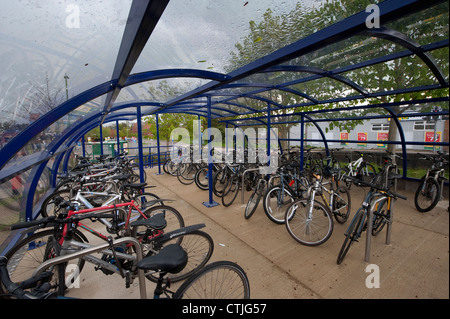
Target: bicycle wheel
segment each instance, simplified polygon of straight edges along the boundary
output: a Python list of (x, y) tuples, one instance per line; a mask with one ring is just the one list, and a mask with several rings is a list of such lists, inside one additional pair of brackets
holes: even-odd
[(387, 199), (384, 199), (376, 205), (375, 209), (373, 213), (373, 220), (372, 235), (375, 236), (379, 234), (387, 223), (388, 223), (390, 218), (391, 217), (386, 214), (387, 206)]
[(319, 202), (314, 200), (312, 208), (310, 199), (305, 198), (296, 201), (291, 204), (286, 211), (286, 227), (289, 233), (295, 240), (304, 245), (311, 246), (316, 246), (324, 243), (329, 239), (333, 231), (333, 220), (326, 206)]
[(351, 205), (351, 199), (350, 194), (348, 190), (345, 186), (339, 186), (334, 194), (333, 203), (333, 214), (336, 221), (341, 224), (345, 223), (350, 215)]
[(225, 186), (222, 193), (222, 204), (226, 207), (230, 206), (234, 201), (239, 191), (239, 178), (238, 176), (234, 176), (230, 178), (229, 178), (226, 185)]
[(182, 163), (184, 164), (180, 165), (177, 177), (180, 182), (185, 185), (189, 185), (193, 183), (197, 171), (197, 167), (195, 164), (189, 163)]
[(228, 181), (231, 177), (231, 175), (229, 171), (225, 169), (222, 169), (218, 171), (213, 175), (213, 192), (216, 196), (221, 197), (224, 189)]
[(248, 278), (244, 270), (238, 264), (228, 261), (219, 261), (207, 265), (183, 283), (173, 296), (174, 299), (250, 299), (250, 286)]
[(269, 219), (274, 222), (278, 224), (283, 224), (285, 221), (285, 214), (286, 210), (291, 203), (294, 202), (294, 197), (292, 193), (283, 187), (278, 185), (270, 188), (264, 197), (263, 203), (263, 207), (266, 214)]
[(196, 186), (202, 190), (208, 190), (209, 186), (209, 177), (208, 172), (209, 174), (209, 168), (207, 167), (203, 167), (197, 171), (194, 179)]
[[(20, 282), (31, 277), (37, 267), (47, 260), (59, 256), (60, 248), (58, 241), (54, 239), (54, 230), (44, 230), (33, 234), (21, 240), (8, 251), (4, 256), (8, 259), (7, 266), (8, 271), (13, 282)], [(60, 279), (58, 273), (58, 267), (48, 269), (54, 273), (53, 277), (50, 282), (52, 291), (57, 291), (59, 288)], [(77, 269), (76, 275), (80, 273), (84, 266), (85, 262), (83, 259), (79, 259), (70, 261), (74, 264), (74, 269)], [(87, 240), (82, 234), (74, 233), (73, 236), (76, 241), (87, 242)], [(66, 284), (75, 282), (74, 272), (72, 276), (65, 279)], [(1, 292), (4, 292), (4, 288), (0, 285)]]
[(42, 217), (57, 216), (59, 215), (59, 213), (63, 212), (65, 208), (62, 208), (58, 206), (61, 202), (68, 201), (72, 198), (72, 194), (70, 189), (62, 189), (48, 196), (43, 202), (41, 208), (40, 213)]
[(253, 214), (255, 211), (259, 203), (263, 193), (264, 187), (264, 185), (259, 185), (262, 183), (258, 183), (254, 191), (251, 195), (247, 203), (244, 214), (245, 219), (249, 219)]
[(166, 174), (170, 174), (168, 168), (171, 162), (171, 159), (170, 158), (166, 160), (163, 165), (163, 170)]
[(359, 231), (361, 223), (363, 222), (364, 216), (365, 213), (364, 208), (360, 207), (357, 211), (348, 228), (345, 234), (345, 239), (341, 247), (337, 260), (337, 264), (341, 264), (347, 253), (352, 243), (358, 239), (360, 235)]
[(441, 196), (440, 192), (441, 192), (439, 183), (433, 178), (429, 178), (422, 181), (417, 190), (415, 194), (414, 201), (417, 210), (422, 213), (427, 212), (433, 209), (437, 204)]

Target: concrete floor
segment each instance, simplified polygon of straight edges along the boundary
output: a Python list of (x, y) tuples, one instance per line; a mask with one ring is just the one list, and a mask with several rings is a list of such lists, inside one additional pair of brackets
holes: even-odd
[[(240, 195), (230, 207), (217, 206), (209, 208), (201, 203), (208, 201), (208, 193), (200, 190), (194, 184), (187, 186), (180, 184), (177, 178), (166, 174), (158, 175), (156, 169), (147, 169), (148, 184), (158, 186), (151, 190), (161, 197), (176, 200), (170, 204), (181, 212), (187, 225), (199, 223), (206, 223), (204, 230), (214, 238), (215, 248), (212, 260), (231, 260), (242, 266), (247, 273), (251, 286), (251, 298), (264, 299), (449, 299), (449, 226), (448, 199), (441, 201), (435, 209), (428, 213), (422, 214), (415, 209), (413, 201), (414, 194), (410, 191), (398, 191), (408, 197), (408, 201), (398, 200), (395, 204), (393, 231), (390, 245), (385, 244), (385, 230), (372, 240), (370, 263), (364, 262), (365, 246), (365, 237), (352, 246), (342, 265), (336, 265), (337, 255), (344, 239), (344, 232), (349, 223), (342, 225), (335, 223), (333, 235), (326, 243), (315, 247), (303, 246), (290, 237), (284, 225), (276, 225), (265, 216), (261, 203), (252, 218), (247, 221), (244, 217), (245, 204), (241, 205)], [(124, 281), (116, 275), (106, 276), (100, 272), (93, 271), (93, 265), (87, 265), (81, 274), (80, 288), (72, 289), (68, 296), (87, 298), (139, 298), (139, 288), (136, 282), (130, 289), (125, 289)], [(351, 191), (352, 195), (352, 216), (360, 205), (364, 194), (364, 189), (353, 187)], [(379, 271), (379, 287), (368, 288), (376, 282), (372, 279), (377, 273), (374, 269)], [(155, 285), (147, 280), (147, 290), (150, 298)], [(245, 197), (246, 204), (249, 193)]]

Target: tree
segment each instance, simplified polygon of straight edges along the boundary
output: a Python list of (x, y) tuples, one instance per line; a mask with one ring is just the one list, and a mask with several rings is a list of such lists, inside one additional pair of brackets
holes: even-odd
[[(364, 10), (372, 1), (360, 0), (342, 0), (338, 1), (328, 1), (319, 7), (308, 9), (300, 1), (292, 12), (279, 16), (274, 16), (272, 10), (268, 9), (259, 23), (249, 21), (249, 35), (235, 45), (236, 51), (230, 53), (231, 59), (227, 70), (231, 71), (247, 64), (251, 60), (259, 58), (341, 20), (350, 15)], [(427, 67), (416, 55), (366, 67), (340, 74), (372, 93), (381, 92), (420, 86), (437, 82)], [(330, 45), (287, 62), (286, 65), (291, 65), (313, 67), (319, 70), (329, 71), (406, 49), (394, 43), (365, 35), (361, 35)], [(400, 31), (412, 39), (426, 43), (434, 42), (448, 37), (448, 15), (443, 15), (442, 11), (448, 11), (448, 2), (445, 8), (435, 7), (391, 23), (388, 28)], [(288, 88), (302, 92), (320, 101), (324, 101), (343, 96), (349, 97), (362, 94), (350, 87), (333, 79), (323, 77), (312, 81), (292, 85)], [(284, 107), (272, 112), (272, 116), (312, 110), (328, 109), (359, 104), (364, 101), (358, 98), (344, 103), (325, 103), (296, 107), (308, 101), (298, 95), (279, 90), (271, 90), (264, 95), (278, 103)], [(448, 96), (448, 88), (446, 89), (389, 95), (365, 99), (364, 103), (374, 104), (386, 102), (403, 101), (434, 96)], [(255, 83), (269, 83), (274, 85), (311, 75), (297, 72), (273, 72), (253, 75), (244, 80)], [(386, 113), (383, 109), (375, 110), (366, 110), (346, 111), (345, 117), (355, 117), (354, 121), (342, 121), (330, 122), (329, 130), (336, 126), (343, 130), (349, 131), (358, 124), (362, 123), (361, 117), (369, 113), (377, 112)], [(433, 54), (448, 78), (448, 48), (434, 51)], [(247, 106), (257, 109), (265, 109), (258, 105), (261, 101), (239, 98)], [(285, 138), (291, 124), (278, 125), (281, 137)], [(397, 129), (393, 121), (391, 121), (390, 140), (395, 140)], [(327, 118), (343, 117), (343, 112), (325, 113)], [(410, 108), (402, 106), (393, 109), (397, 114), (401, 114)], [(316, 117), (325, 116), (316, 113)], [(426, 105), (424, 109), (433, 107)], [(278, 121), (275, 116), (273, 122)], [(296, 120), (295, 116), (289, 119)]]

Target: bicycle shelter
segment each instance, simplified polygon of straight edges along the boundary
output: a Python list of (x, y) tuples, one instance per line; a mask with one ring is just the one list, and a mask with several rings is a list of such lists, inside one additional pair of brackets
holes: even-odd
[[(207, 119), (207, 135), (211, 141), (211, 120), (218, 120), (233, 128), (262, 127), (268, 131), (286, 124), (299, 124), (299, 138), (279, 137), (279, 141), (297, 141), (302, 152), (307, 142), (322, 143), (328, 153), (329, 143), (342, 143), (342, 139), (329, 139), (320, 122), (336, 127), (351, 121), (386, 119), (395, 123), (398, 138), (381, 142), (397, 146), (402, 156), (403, 179), (407, 179), (408, 159), (407, 147), (415, 145), (438, 146), (448, 150), (449, 83), (448, 78), (448, 1), (387, 0), (370, 7), (366, 2), (344, 9), (342, 15), (317, 17), (315, 25), (321, 28), (289, 33), (290, 37), (269, 41), (263, 27), (274, 32), (300, 30), (302, 25), (288, 14), (306, 5), (291, 1), (282, 6), (273, 0), (206, 5), (203, 1), (123, 1), (119, 0), (98, 5), (90, 4), (70, 5), (50, 2), (35, 6), (21, 2), (2, 4), (9, 14), (4, 23), (0, 37), (3, 68), (0, 107), (2, 111), (0, 150), (0, 215), (12, 212), (16, 221), (36, 219), (42, 201), (55, 185), (57, 173), (68, 170), (69, 160), (77, 143), (84, 142), (84, 135), (93, 129), (108, 123), (116, 123), (118, 137), (119, 121), (137, 121), (140, 171), (144, 169), (142, 117), (154, 115), (158, 128), (161, 114), (184, 113)], [(402, 127), (405, 114), (410, 118), (439, 117), (445, 121), (447, 130), (441, 140), (411, 140)], [(50, 95), (49, 87), (56, 81), (65, 81), (66, 99), (58, 99), (56, 104), (44, 107), (39, 102)], [(317, 129), (319, 137), (305, 139), (305, 130), (311, 126)], [(42, 81), (45, 93), (36, 95), (34, 81)], [(311, 12), (328, 12), (325, 3), (317, 8), (306, 8)], [(354, 145), (363, 142), (359, 139), (345, 139), (345, 143)], [(205, 205), (214, 206), (211, 189)], [(367, 144), (380, 144), (380, 140), (363, 140)], [(159, 158), (159, 127), (156, 138)], [(287, 21), (294, 21), (293, 25), (283, 25)], [(255, 37), (242, 39), (247, 33)], [(284, 21), (281, 16), (292, 19)]]

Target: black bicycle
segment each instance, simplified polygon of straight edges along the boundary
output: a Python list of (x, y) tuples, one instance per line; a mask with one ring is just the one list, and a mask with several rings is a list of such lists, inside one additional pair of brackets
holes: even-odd
[(444, 182), (449, 180), (444, 176), (445, 170), (449, 163), (444, 157), (445, 153), (439, 151), (437, 155), (432, 155), (424, 154), (423, 159), (432, 161), (432, 166), (421, 179), (421, 182), (415, 194), (414, 200), (415, 206), (418, 211), (423, 213), (432, 210), (443, 197), (442, 191), (444, 186)]
[(264, 210), (268, 218), (275, 223), (280, 224), (285, 224), (285, 213), (290, 204), (296, 200), (302, 198), (307, 191), (310, 183), (306, 177), (293, 166), (288, 164), (281, 166), (278, 170), (279, 184), (270, 187), (267, 191), (264, 196), (263, 204)]

